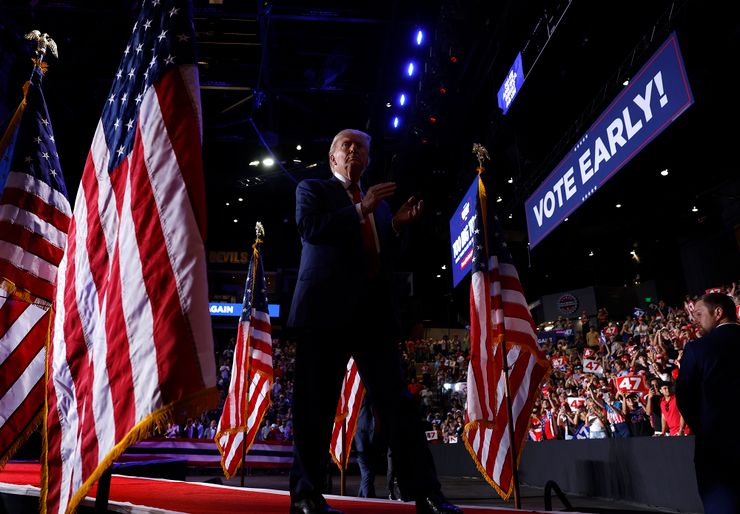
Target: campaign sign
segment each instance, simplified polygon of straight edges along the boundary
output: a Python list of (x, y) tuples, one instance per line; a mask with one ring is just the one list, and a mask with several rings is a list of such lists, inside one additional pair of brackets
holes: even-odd
[(598, 360), (583, 358), (582, 363), (584, 373), (589, 373), (599, 375), (603, 375), (604, 371), (602, 365)]
[(478, 179), (477, 175), (450, 221), (450, 230), (452, 257), (452, 268), (453, 288), (459, 283), (471, 269), (472, 263), (476, 210), (478, 195)]
[(567, 365), (566, 359), (563, 357), (552, 357), (551, 360), (552, 365), (553, 369), (560, 371), (566, 367)]
[(646, 394), (648, 391), (648, 386), (644, 377), (640, 375), (626, 375), (624, 376), (614, 378), (615, 385), (618, 391), (625, 393), (629, 393), (633, 392), (641, 394)]
[(571, 409), (575, 410), (579, 407), (585, 405), (586, 398), (582, 397), (567, 397), (567, 402)]
[(503, 114), (506, 114), (513, 100), (523, 85), (524, 77), (522, 62), (521, 52), (518, 54), (512, 67), (509, 71), (502, 85), (497, 94), (498, 106), (503, 110)]
[[(209, 305), (209, 311), (212, 316), (227, 316), (240, 317), (242, 313), (242, 303), (221, 303), (211, 302)], [(280, 318), (280, 304), (268, 304), (268, 310), (271, 318)]]
[(541, 241), (645, 146), (660, 133), (694, 102), (675, 33), (673, 33), (641, 69), (562, 160), (554, 170), (525, 202), (525, 207), (530, 247), (534, 247)]

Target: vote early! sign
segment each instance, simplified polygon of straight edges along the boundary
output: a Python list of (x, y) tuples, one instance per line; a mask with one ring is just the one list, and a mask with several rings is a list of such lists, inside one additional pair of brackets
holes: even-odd
[(525, 202), (526, 216), (530, 247), (534, 247), (540, 242), (646, 145), (660, 133), (694, 102), (675, 33), (673, 33), (639, 71), (538, 188)]

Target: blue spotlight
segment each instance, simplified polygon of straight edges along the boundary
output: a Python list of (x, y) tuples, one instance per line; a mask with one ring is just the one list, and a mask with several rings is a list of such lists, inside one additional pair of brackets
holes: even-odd
[(406, 98), (405, 93), (401, 93), (399, 97), (399, 104), (400, 106), (404, 106), (406, 102)]
[(414, 64), (413, 62), (409, 62), (407, 68), (407, 75), (410, 77), (412, 77), (414, 73)]
[(422, 30), (418, 30), (415, 38), (417, 46), (421, 46), (423, 39), (424, 35)]
[(393, 120), (392, 124), (394, 128), (398, 128), (400, 122), (398, 117), (397, 116), (393, 118)]

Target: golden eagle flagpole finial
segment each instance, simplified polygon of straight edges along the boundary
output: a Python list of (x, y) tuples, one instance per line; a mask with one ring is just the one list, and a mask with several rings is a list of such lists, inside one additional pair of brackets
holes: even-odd
[(478, 167), (477, 169), (478, 173), (482, 173), (484, 170), (483, 163), (484, 159), (486, 160), (490, 160), (490, 157), (486, 148), (482, 145), (478, 143), (474, 143), (472, 152), (475, 154), (478, 161)]

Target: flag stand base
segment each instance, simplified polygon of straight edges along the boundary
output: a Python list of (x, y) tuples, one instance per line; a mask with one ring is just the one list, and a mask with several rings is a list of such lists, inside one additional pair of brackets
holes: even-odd
[(97, 489), (94, 512), (97, 514), (104, 514), (108, 512), (108, 508), (112, 470), (112, 466), (106, 469), (98, 480), (97, 485)]

